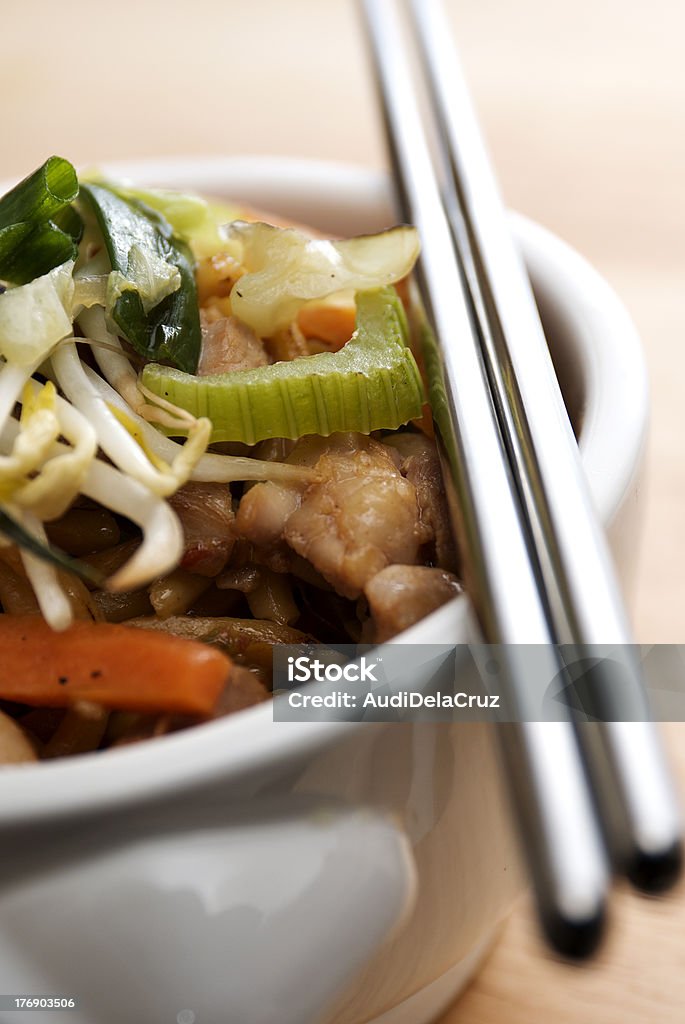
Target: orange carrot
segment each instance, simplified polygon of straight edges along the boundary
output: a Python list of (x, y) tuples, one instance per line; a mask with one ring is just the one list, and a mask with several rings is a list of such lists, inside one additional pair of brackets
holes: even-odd
[(39, 617), (0, 615), (0, 698), (33, 706), (66, 707), (77, 701), (91, 701), (113, 709), (147, 712), (171, 712), (210, 717), (230, 674), (232, 661), (220, 651), (197, 642), (168, 635), (109, 623), (75, 622), (67, 631), (56, 633)]
[(354, 304), (335, 304), (331, 303), (305, 306), (300, 309), (297, 320), (298, 326), (306, 338), (314, 338), (323, 341), (333, 350), (337, 351), (349, 340), (355, 328), (356, 308)]

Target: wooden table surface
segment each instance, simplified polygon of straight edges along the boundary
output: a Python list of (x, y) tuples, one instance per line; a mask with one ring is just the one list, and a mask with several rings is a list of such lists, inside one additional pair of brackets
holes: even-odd
[[(453, 0), (449, 5), (476, 100), (508, 202), (561, 234), (594, 262), (621, 294), (642, 333), (651, 376), (653, 401), (649, 496), (634, 609), (638, 638), (646, 643), (683, 640), (685, 487), (683, 371), (685, 192), (685, 62), (682, 57), (685, 8), (675, 0), (577, 0), (572, 5), (535, 0)], [(252, 0), (194, 0), (193, 5), (174, 5), (165, 0), (118, 0), (116, 6), (75, 0), (16, 0), (5, 4), (0, 32), (0, 90), (3, 100), (0, 176), (22, 175), (55, 151), (82, 165), (113, 158), (168, 154), (251, 153), (293, 154), (380, 166), (385, 162), (370, 80), (359, 43), (355, 6), (351, 0)], [(615, 927), (603, 954), (590, 969), (573, 969), (554, 963), (540, 948), (525, 901), (515, 913), (481, 975), (441, 1024), (584, 1024), (589, 1020), (656, 1023), (685, 1020), (685, 900), (678, 896), (664, 903), (618, 894), (614, 909)], [(680, 778), (685, 785), (685, 729), (673, 724), (665, 732)]]

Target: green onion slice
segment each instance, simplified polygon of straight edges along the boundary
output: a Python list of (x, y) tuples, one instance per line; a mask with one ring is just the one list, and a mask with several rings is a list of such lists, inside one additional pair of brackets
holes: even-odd
[(77, 209), (72, 205), (66, 206), (52, 218), (52, 223), (72, 238), (77, 245), (81, 240), (84, 233), (84, 221)]
[(105, 577), (94, 568), (79, 560), (73, 558), (52, 545), (44, 543), (31, 534), (18, 522), (4, 510), (0, 508), (0, 532), (16, 545), (55, 567), (72, 573), (87, 583), (100, 588), (105, 585)]
[(78, 194), (79, 188), (75, 168), (65, 159), (53, 156), (0, 199), (0, 279), (16, 284), (23, 284), (47, 273), (55, 267), (77, 257), (77, 252), (74, 231), (76, 213), (65, 213)]
[(72, 237), (60, 229), (51, 221), (36, 226), (0, 260), (0, 277), (17, 285), (28, 284), (37, 278), (42, 277), (58, 266), (76, 260), (78, 253), (77, 245)]
[(0, 199), (0, 228), (23, 222), (37, 223), (49, 220), (78, 196), (78, 179), (73, 165), (63, 158), (53, 156)]
[(357, 328), (351, 340), (338, 352), (327, 352), (253, 369), (203, 377), (194, 376), (156, 364), (149, 364), (143, 369), (142, 382), (145, 387), (198, 417), (207, 416), (213, 424), (212, 441), (239, 441), (250, 444), (273, 437), (296, 438), (310, 433), (326, 436), (338, 431), (357, 431), (368, 434), (377, 429), (394, 429), (421, 414), (424, 395), (419, 371), (407, 342), (407, 324), (404, 310), (393, 287), (360, 292), (357, 296)]

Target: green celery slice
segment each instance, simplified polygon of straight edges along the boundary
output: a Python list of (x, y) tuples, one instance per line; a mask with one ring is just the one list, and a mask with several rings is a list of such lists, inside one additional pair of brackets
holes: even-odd
[(160, 214), (136, 200), (125, 199), (107, 184), (95, 183), (81, 186), (81, 192), (92, 208), (101, 229), (113, 269), (126, 276), (129, 270), (129, 255), (134, 247), (152, 254), (178, 269), (181, 280), (180, 287), (146, 314), (140, 294), (132, 287), (122, 292), (114, 305), (112, 316), (120, 332), (145, 359), (165, 359), (186, 372), (192, 373), (196, 370), (200, 354), (201, 334), (194, 270), (194, 260), (186, 244), (173, 235), (172, 229)]
[(295, 439), (310, 433), (326, 436), (339, 431), (357, 431), (368, 434), (377, 429), (394, 429), (421, 414), (424, 395), (420, 374), (407, 341), (407, 324), (404, 310), (393, 287), (360, 292), (357, 296), (357, 328), (351, 340), (338, 352), (317, 354), (253, 369), (202, 377), (194, 376), (157, 364), (147, 364), (142, 373), (142, 385), (198, 417), (207, 416), (213, 424), (212, 441), (239, 441), (250, 444), (273, 437)]

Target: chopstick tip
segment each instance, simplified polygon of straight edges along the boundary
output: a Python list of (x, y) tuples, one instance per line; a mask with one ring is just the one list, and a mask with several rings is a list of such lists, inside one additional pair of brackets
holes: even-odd
[(633, 886), (646, 894), (657, 895), (673, 887), (681, 876), (683, 864), (683, 850), (682, 843), (678, 838), (672, 844), (658, 851), (636, 850), (626, 866), (626, 874)]
[(590, 916), (578, 918), (570, 918), (552, 910), (540, 912), (543, 929), (549, 943), (556, 952), (566, 960), (579, 962), (592, 957), (601, 944), (606, 930), (607, 916), (605, 903), (601, 902)]

